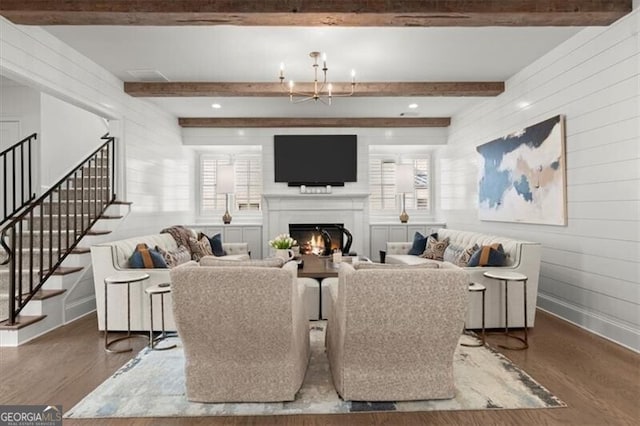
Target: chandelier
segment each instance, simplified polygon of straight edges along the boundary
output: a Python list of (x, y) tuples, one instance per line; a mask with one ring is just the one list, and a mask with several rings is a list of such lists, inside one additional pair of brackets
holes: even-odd
[[(309, 55), (313, 60), (314, 79), (313, 82), (313, 91), (296, 91), (294, 81), (289, 80), (287, 89), (291, 103), (299, 103), (312, 100), (319, 101), (324, 104), (331, 105), (332, 97), (347, 97), (353, 95), (355, 86), (355, 70), (351, 71), (350, 93), (344, 93), (336, 94), (332, 93), (333, 87), (331, 83), (327, 83), (327, 60), (326, 53), (321, 53), (313, 50)], [(281, 87), (285, 89), (284, 63), (281, 62), (279, 78)], [(320, 67), (319, 60), (322, 57), (322, 80), (320, 81), (318, 77), (318, 72)], [(302, 97), (297, 99), (294, 97)]]

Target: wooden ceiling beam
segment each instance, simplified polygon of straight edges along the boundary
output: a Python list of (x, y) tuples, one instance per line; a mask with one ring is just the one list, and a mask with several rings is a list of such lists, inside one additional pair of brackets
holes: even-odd
[(220, 1), (182, 0), (100, 0), (96, 1), (76, 0), (1, 0), (0, 5), (0, 14), (17, 24), (42, 25), (218, 25), (262, 26), (386, 26), (401, 27), (456, 26), (474, 27), (487, 26), (593, 26), (608, 25), (632, 10), (632, 0), (415, 0), (399, 1), (377, 0), (293, 0), (271, 1), (240, 0)]
[(372, 127), (378, 128), (397, 127), (448, 127), (450, 123), (450, 117), (399, 118), (395, 117), (355, 118), (311, 118), (289, 117), (251, 117), (247, 118), (239, 117), (218, 118), (196, 117), (180, 117), (179, 122), (180, 126), (185, 127), (226, 128), (287, 128), (298, 127), (302, 128), (325, 127), (334, 127), (338, 128), (349, 127), (367, 128)]
[[(288, 88), (278, 83), (237, 82), (125, 82), (124, 89), (126, 93), (135, 97), (282, 97), (288, 95)], [(434, 96), (465, 97), (481, 97), (496, 96), (504, 92), (504, 82), (364, 82), (356, 84), (353, 97), (430, 97)], [(333, 95), (349, 94), (351, 90), (351, 83), (333, 83)], [(309, 92), (313, 91), (312, 83), (296, 84), (295, 91)]]

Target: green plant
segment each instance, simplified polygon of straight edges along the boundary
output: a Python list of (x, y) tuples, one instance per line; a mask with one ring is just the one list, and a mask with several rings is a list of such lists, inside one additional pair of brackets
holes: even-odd
[(268, 242), (270, 246), (276, 249), (290, 249), (292, 246), (297, 245), (297, 241), (291, 238), (289, 234), (280, 234), (273, 239)]

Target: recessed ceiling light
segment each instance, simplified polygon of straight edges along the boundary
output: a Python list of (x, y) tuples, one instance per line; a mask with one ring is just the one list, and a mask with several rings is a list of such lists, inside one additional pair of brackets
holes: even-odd
[(410, 105), (409, 103), (408, 108), (413, 109), (414, 109), (418, 107), (418, 104), (414, 103), (411, 104)]
[(214, 103), (210, 106), (214, 109), (220, 109), (221, 107), (221, 105), (217, 103)]

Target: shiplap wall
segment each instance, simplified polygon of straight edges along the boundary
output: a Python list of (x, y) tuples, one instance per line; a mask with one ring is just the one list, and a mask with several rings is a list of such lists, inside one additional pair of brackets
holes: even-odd
[[(118, 189), (118, 198), (133, 202), (131, 213), (120, 229), (114, 234), (114, 238), (158, 232), (164, 226), (176, 223), (191, 223), (194, 208), (193, 195), (193, 154), (190, 148), (183, 146), (180, 129), (176, 118), (148, 102), (128, 96), (123, 92), (123, 82), (98, 65), (71, 48), (39, 27), (17, 26), (0, 16), (0, 70), (2, 74), (18, 82), (51, 95), (110, 120), (110, 133), (118, 138), (117, 149), (120, 163)], [(64, 151), (64, 141), (58, 141), (60, 151)], [(69, 129), (73, 132), (73, 126), (69, 122)], [(90, 141), (98, 147), (98, 141)]]
[[(543, 247), (538, 306), (630, 348), (640, 351), (640, 74), (639, 36), (640, 14), (637, 9), (610, 27), (585, 29), (535, 62), (507, 81), (505, 93), (453, 117), (447, 147), (438, 151), (436, 167), (441, 184), (438, 189), (440, 216), (446, 218), (448, 227), (508, 236), (542, 243)], [(475, 147), (558, 114), (566, 115), (567, 198), (568, 223), (565, 227), (478, 221), (478, 168), (481, 159)]]

